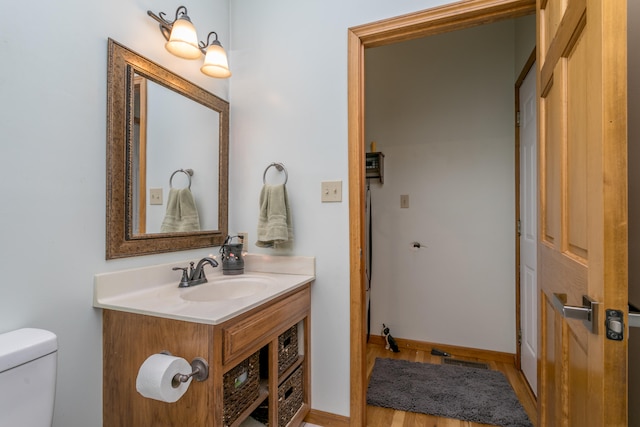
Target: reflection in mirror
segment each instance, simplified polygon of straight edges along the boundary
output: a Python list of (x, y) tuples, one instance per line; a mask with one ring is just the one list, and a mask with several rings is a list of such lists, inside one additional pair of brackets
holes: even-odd
[[(109, 39), (107, 138), (107, 230), (106, 259), (221, 245), (227, 233), (228, 117), (229, 106), (227, 102), (191, 83)], [(177, 205), (181, 206), (181, 222), (176, 222), (175, 214)]]
[[(168, 204), (170, 189), (190, 189), (198, 213), (198, 227), (191, 230), (218, 230), (218, 179), (217, 168), (211, 166), (219, 163), (218, 153), (219, 145), (217, 130), (219, 126), (219, 113), (135, 73), (134, 78), (134, 138), (132, 146), (132, 177), (133, 182), (132, 223), (134, 235), (160, 233)], [(175, 172), (183, 169), (192, 169), (193, 176)]]

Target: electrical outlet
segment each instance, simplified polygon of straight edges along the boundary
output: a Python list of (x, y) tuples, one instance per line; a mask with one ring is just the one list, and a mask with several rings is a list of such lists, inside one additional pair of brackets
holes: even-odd
[(342, 181), (325, 181), (321, 183), (321, 202), (342, 202)]
[(149, 190), (150, 200), (150, 204), (153, 205), (162, 205), (163, 203), (163, 189), (161, 188), (150, 188)]
[(400, 208), (409, 208), (409, 195), (401, 195), (400, 198)]
[(242, 243), (243, 243), (243, 251), (247, 251), (249, 243), (248, 238), (248, 232), (238, 232), (237, 234), (239, 242)]

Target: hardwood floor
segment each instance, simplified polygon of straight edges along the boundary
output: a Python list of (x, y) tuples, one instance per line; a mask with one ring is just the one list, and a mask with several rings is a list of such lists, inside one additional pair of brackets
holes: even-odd
[[(399, 411), (367, 405), (367, 423), (369, 427), (485, 427), (488, 425), (471, 422), (439, 417), (430, 415)], [(482, 360), (479, 362), (488, 363), (491, 369), (502, 371), (514, 389), (518, 397), (534, 426), (537, 425), (536, 403), (530, 390), (523, 377), (512, 364), (500, 362)], [(381, 345), (370, 342), (367, 346), (367, 378), (370, 377), (376, 357), (384, 357), (437, 364), (441, 364), (441, 356), (432, 356), (429, 352), (404, 348), (398, 353), (393, 353), (387, 350)], [(465, 358), (464, 360), (478, 361), (478, 359)]]

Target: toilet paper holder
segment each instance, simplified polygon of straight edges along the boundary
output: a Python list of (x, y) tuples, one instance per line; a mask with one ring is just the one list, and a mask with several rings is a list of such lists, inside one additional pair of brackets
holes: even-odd
[[(174, 376), (172, 380), (172, 387), (177, 388), (181, 383), (185, 383), (192, 377), (197, 381), (201, 382), (204, 381), (208, 378), (209, 370), (209, 366), (206, 360), (200, 357), (195, 357), (191, 362), (192, 372), (188, 374), (183, 374), (179, 373)], [(171, 352), (166, 350), (159, 352), (162, 354), (173, 356)]]

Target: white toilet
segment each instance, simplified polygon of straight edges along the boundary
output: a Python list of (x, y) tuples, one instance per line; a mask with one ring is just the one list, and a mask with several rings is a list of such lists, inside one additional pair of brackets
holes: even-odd
[(57, 361), (57, 336), (51, 332), (40, 329), (26, 328), (0, 334), (0, 426), (13, 427), (51, 427), (53, 415)]

